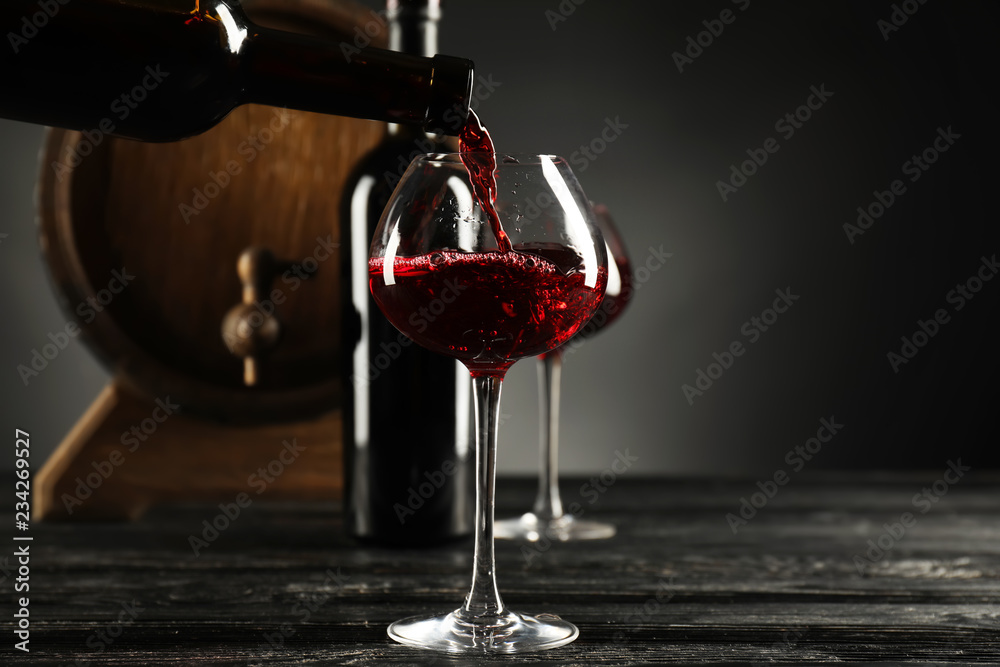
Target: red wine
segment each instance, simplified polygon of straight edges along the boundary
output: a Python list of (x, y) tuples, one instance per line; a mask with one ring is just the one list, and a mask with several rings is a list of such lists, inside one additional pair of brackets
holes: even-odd
[(614, 266), (609, 268), (608, 288), (603, 301), (593, 316), (578, 332), (575, 337), (581, 339), (591, 337), (619, 318), (626, 304), (630, 301), (632, 293), (630, 266), (627, 258), (613, 257)]
[(633, 294), (631, 264), (620, 235), (613, 222), (606, 206), (598, 204), (594, 208), (598, 225), (606, 241), (609, 259), (609, 272), (607, 290), (603, 301), (594, 316), (580, 329), (574, 338), (587, 338), (597, 333), (618, 319)]
[(497, 188), (495, 176), (496, 160), (494, 145), (491, 136), (474, 111), (470, 109), (468, 120), (460, 132), (459, 141), (462, 160), (469, 172), (476, 199), (488, 216), (497, 241), (499, 250), (503, 253), (510, 252), (511, 244), (501, 225), (495, 206)]
[(538, 248), (531, 252), (497, 252), (475, 253), (440, 252), (414, 257), (398, 257), (386, 268), (383, 257), (369, 259), (370, 286), (373, 296), (389, 320), (419, 345), (462, 361), (474, 376), (501, 375), (519, 358), (539, 355), (568, 341), (593, 314), (600, 303), (608, 277), (604, 269), (595, 277), (574, 269), (565, 273), (543, 256), (547, 250)]

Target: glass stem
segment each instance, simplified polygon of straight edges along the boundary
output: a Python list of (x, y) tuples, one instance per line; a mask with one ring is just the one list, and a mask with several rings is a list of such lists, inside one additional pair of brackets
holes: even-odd
[(538, 493), (534, 505), (533, 512), (541, 520), (557, 519), (563, 516), (563, 511), (558, 480), (558, 447), (560, 384), (562, 357), (560, 350), (556, 349), (543, 356), (539, 366), (540, 428), (540, 461)]
[(474, 565), (471, 589), (459, 613), (464, 619), (472, 621), (499, 616), (506, 611), (497, 588), (494, 549), (494, 515), (496, 454), (502, 377), (481, 376), (473, 378), (476, 444), (476, 501)]

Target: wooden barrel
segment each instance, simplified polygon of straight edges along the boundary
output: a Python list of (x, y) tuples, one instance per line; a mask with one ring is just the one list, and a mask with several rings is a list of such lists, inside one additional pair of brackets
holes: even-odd
[[(234, 423), (274, 422), (305, 418), (336, 408), (339, 398), (341, 327), (339, 301), (339, 210), (344, 182), (358, 159), (378, 141), (385, 129), (380, 123), (251, 105), (240, 107), (210, 132), (178, 143), (150, 144), (104, 137), (99, 142), (76, 131), (51, 130), (43, 150), (39, 191), (41, 241), (63, 309), (82, 330), (82, 338), (127, 389), (148, 398), (169, 396), (189, 413)], [(225, 313), (240, 302), (242, 287), (235, 267), (242, 251), (249, 247), (266, 247), (278, 258), (300, 266), (279, 272), (259, 308), (263, 313), (273, 307), (282, 324), (282, 340), (259, 363), (257, 387), (243, 386), (243, 361), (229, 352), (219, 332)], [(377, 15), (354, 2), (327, 0), (246, 0), (246, 12), (258, 23), (354, 43), (357, 26), (371, 26)], [(385, 30), (379, 29), (371, 42), (384, 45)]]

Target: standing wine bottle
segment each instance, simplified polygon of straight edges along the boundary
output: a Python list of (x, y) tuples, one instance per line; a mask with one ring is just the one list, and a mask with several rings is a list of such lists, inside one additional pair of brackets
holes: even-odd
[(84, 131), (98, 137), (108, 135), (151, 141), (172, 141), (198, 134), (214, 126), (239, 104), (253, 103), (443, 129), (456, 108), (467, 113), (472, 81), (472, 62), (447, 56), (423, 57), (374, 48), (352, 49), (341, 43), (262, 27), (251, 23), (235, 0), (4, 0), (0, 4), (0, 30), (5, 42), (0, 51), (0, 117)]
[[(347, 375), (344, 393), (345, 509), (349, 531), (357, 537), (386, 545), (432, 545), (470, 534), (473, 512), (470, 469), (471, 386), (467, 371), (455, 359), (443, 357), (412, 343), (387, 321), (375, 304), (368, 287), (368, 253), (374, 230), (395, 186), (410, 160), (417, 154), (450, 150), (439, 140), (411, 126), (390, 124), (382, 142), (363, 158), (348, 181), (342, 213), (342, 238), (346, 238), (343, 281), (344, 321), (354, 323), (345, 347)], [(387, 16), (390, 48), (429, 58), (436, 53), (440, 0), (389, 0)], [(468, 104), (445, 113), (451, 133), (460, 129), (468, 115)]]

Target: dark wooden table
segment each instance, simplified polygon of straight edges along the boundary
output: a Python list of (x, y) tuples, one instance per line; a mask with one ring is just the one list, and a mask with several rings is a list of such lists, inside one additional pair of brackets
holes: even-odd
[[(252, 504), (195, 557), (188, 539), (220, 510), (202, 505), (159, 510), (136, 523), (34, 525), (30, 550), (30, 655), (13, 650), (10, 605), (5, 613), (1, 664), (78, 665), (381, 665), (520, 664), (619, 665), (681, 663), (946, 662), (1000, 662), (1000, 475), (968, 473), (939, 497), (932, 486), (943, 471), (884, 475), (800, 475), (784, 486), (734, 535), (725, 514), (739, 512), (741, 496), (761, 504), (755, 481), (644, 480), (622, 476), (591, 505), (592, 494), (579, 495), (583, 480), (563, 482), (565, 502), (579, 501), (587, 516), (618, 523), (619, 535), (610, 541), (529, 547), (498, 541), (500, 587), (508, 605), (520, 611), (556, 613), (580, 626), (580, 638), (566, 648), (494, 661), (452, 658), (399, 646), (386, 637), (386, 624), (405, 615), (449, 610), (459, 605), (469, 580), (471, 543), (427, 550), (400, 551), (361, 547), (343, 536), (336, 506)], [(498, 517), (525, 510), (534, 490), (530, 480), (500, 480)], [(902, 534), (893, 526), (907, 511), (914, 517)], [(879, 538), (888, 551), (862, 557)], [(916, 499), (926, 486), (938, 501)], [(9, 593), (16, 572), (3, 585)]]

